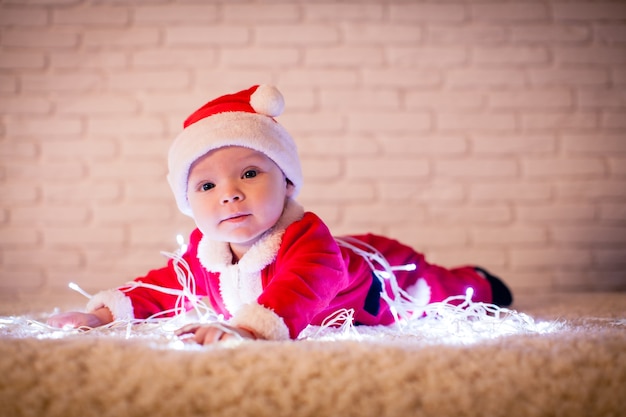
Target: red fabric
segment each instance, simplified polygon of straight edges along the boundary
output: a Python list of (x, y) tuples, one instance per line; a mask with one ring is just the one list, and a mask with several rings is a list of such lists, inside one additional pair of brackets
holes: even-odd
[[(372, 282), (372, 272), (361, 256), (348, 249), (340, 248), (324, 223), (314, 213), (305, 213), (302, 220), (294, 222), (285, 231), (282, 242), (274, 261), (261, 272), (263, 290), (257, 301), (261, 305), (271, 310), (283, 319), (289, 329), (291, 338), (295, 338), (309, 324), (319, 325), (329, 315), (342, 308), (355, 309), (355, 321), (366, 325), (389, 324), (394, 321), (388, 306), (381, 300), (380, 310), (375, 316), (364, 310), (364, 302)], [(391, 239), (370, 234), (354, 237), (380, 250), (391, 266), (415, 263), (417, 270), (408, 272), (400, 271), (395, 273), (400, 287), (406, 288), (414, 284), (420, 278), (424, 279), (430, 290), (430, 302), (441, 301), (449, 296), (465, 294), (466, 289), (471, 286), (474, 290), (474, 301), (491, 302), (490, 284), (470, 267), (457, 268), (449, 270), (426, 262), (423, 255), (409, 247)], [(216, 312), (230, 319), (231, 313), (225, 307), (220, 293), (219, 274), (207, 271), (200, 263), (197, 257), (197, 248), (203, 234), (197, 229), (192, 232), (187, 252), (183, 256), (189, 265), (196, 282), (196, 292), (198, 296), (207, 297)], [(144, 288), (137, 288), (127, 293), (133, 303), (135, 318), (145, 318), (164, 310), (173, 308), (177, 297)], [(136, 280), (171, 288), (180, 288), (171, 260), (166, 267), (152, 271), (145, 276)]]

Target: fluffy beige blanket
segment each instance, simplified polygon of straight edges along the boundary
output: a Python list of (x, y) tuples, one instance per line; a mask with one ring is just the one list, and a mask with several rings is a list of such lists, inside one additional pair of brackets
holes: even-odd
[(453, 328), (445, 338), (437, 328), (412, 335), (381, 328), (335, 329), (316, 329), (308, 339), (288, 342), (248, 342), (210, 347), (184, 346), (165, 332), (138, 332), (133, 329), (86, 333), (58, 333), (38, 327), (45, 315), (19, 311), (6, 304), (0, 309), (0, 416), (154, 416), (458, 416), (626, 416), (626, 293), (605, 294), (579, 294), (520, 297), (514, 308), (530, 315), (541, 330), (522, 331), (496, 336), (495, 330), (474, 338), (456, 335)]

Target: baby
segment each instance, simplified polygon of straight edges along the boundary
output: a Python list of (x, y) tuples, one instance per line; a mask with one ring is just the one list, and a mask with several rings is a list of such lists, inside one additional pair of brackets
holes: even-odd
[[(169, 150), (168, 179), (180, 211), (193, 218), (197, 227), (191, 234), (189, 244), (181, 257), (188, 267), (197, 297), (206, 297), (214, 311), (224, 317), (224, 322), (188, 325), (178, 330), (177, 335), (194, 338), (197, 343), (208, 344), (231, 338), (278, 340), (296, 339), (307, 325), (320, 325), (326, 318), (343, 309), (352, 309), (356, 325), (388, 325), (398, 319), (391, 305), (398, 296), (393, 290), (395, 283), (415, 306), (415, 311), (428, 304), (466, 293), (468, 288), (473, 289), (473, 300), (505, 306), (512, 303), (511, 291), (497, 278), (482, 268), (471, 266), (447, 269), (426, 262), (423, 255), (395, 240), (370, 234), (335, 238), (321, 219), (312, 212), (306, 212), (295, 200), (304, 182), (296, 146), (290, 135), (274, 118), (283, 112), (284, 98), (274, 86), (260, 85), (212, 100), (190, 115)], [(116, 320), (144, 319), (165, 311), (172, 311), (179, 300), (174, 291), (162, 291), (158, 288), (182, 290), (177, 274), (179, 261), (170, 260), (167, 266), (151, 271), (131, 284), (96, 294), (87, 305), (87, 313), (71, 312), (51, 316), (48, 321), (51, 326), (98, 327)], [(390, 275), (391, 267), (382, 272), (374, 270), (386, 266), (397, 266), (390, 281), (383, 278)], [(191, 300), (185, 299), (185, 308), (191, 308)]]

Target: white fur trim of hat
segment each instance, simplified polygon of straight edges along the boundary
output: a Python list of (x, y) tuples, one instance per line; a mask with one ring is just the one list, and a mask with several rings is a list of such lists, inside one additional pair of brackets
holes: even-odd
[(190, 115), (185, 122), (183, 131), (177, 136), (170, 148), (168, 158), (168, 181), (175, 196), (178, 207), (182, 213), (191, 216), (191, 210), (187, 197), (187, 184), (191, 166), (197, 160), (211, 151), (225, 146), (241, 146), (261, 152), (275, 162), (294, 186), (294, 198), (302, 188), (303, 178), (297, 147), (291, 136), (274, 118), (282, 113), (284, 106), (283, 96), (276, 87), (268, 85), (258, 85), (236, 93), (222, 96), (209, 102)]

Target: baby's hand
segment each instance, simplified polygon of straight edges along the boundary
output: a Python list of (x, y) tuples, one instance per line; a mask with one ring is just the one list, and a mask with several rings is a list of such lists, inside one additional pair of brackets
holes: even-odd
[(98, 315), (92, 313), (72, 312), (67, 312), (54, 315), (48, 318), (47, 324), (54, 327), (63, 328), (63, 327), (78, 328), (83, 327), (94, 328), (105, 324)]
[(193, 339), (197, 344), (206, 345), (232, 339), (245, 339), (256, 340), (257, 338), (253, 332), (243, 328), (227, 325), (223, 323), (214, 323), (210, 324), (189, 324), (179, 329), (174, 333), (178, 336), (193, 334)]

